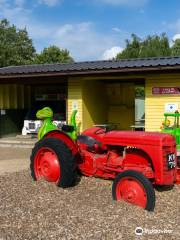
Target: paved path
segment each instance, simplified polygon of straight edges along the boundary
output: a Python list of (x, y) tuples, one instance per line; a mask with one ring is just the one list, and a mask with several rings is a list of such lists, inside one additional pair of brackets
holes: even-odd
[(4, 174), (8, 172), (18, 172), (29, 168), (29, 158), (31, 153), (31, 149), (27, 148), (28, 149), (22, 148), (4, 148), (0, 147), (0, 175)]

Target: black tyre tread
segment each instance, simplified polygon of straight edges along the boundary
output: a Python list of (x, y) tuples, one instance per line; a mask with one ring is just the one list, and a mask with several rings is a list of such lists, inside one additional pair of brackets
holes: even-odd
[(116, 198), (116, 186), (120, 179), (124, 178), (125, 177), (132, 177), (138, 180), (143, 186), (146, 192), (147, 196), (147, 203), (145, 209), (149, 211), (153, 211), (155, 207), (155, 192), (151, 182), (141, 173), (133, 170), (127, 170), (123, 172), (119, 174), (118, 174), (113, 183), (112, 188), (112, 196), (114, 200), (118, 200)]
[(35, 182), (36, 180), (37, 182), (37, 179), (35, 175), (34, 166), (34, 158), (36, 153), (39, 148), (38, 146), (39, 146), (43, 139), (41, 140), (40, 140), (34, 144), (34, 148), (33, 146), (30, 157), (30, 170), (31, 176)]
[(59, 180), (57, 184), (57, 186), (64, 188), (72, 186), (75, 183), (77, 174), (76, 173), (76, 160), (75, 156), (73, 156), (70, 150), (66, 145), (64, 142), (59, 139), (53, 138), (43, 138), (43, 139), (37, 142), (32, 150), (32, 153), (30, 159), (30, 165), (31, 175), (34, 180), (37, 180), (35, 175), (34, 168), (34, 159), (37, 152), (41, 147), (48, 147), (52, 149), (56, 154), (57, 155), (61, 170), (61, 175)]

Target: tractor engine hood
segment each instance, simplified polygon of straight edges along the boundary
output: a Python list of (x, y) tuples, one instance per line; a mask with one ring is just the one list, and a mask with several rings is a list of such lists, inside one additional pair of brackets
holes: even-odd
[(174, 137), (169, 134), (160, 133), (156, 132), (152, 132), (130, 131), (110, 131), (104, 135), (103, 142), (106, 145), (117, 145), (128, 146), (143, 145), (162, 146), (172, 146), (172, 144), (175, 145), (175, 141)]

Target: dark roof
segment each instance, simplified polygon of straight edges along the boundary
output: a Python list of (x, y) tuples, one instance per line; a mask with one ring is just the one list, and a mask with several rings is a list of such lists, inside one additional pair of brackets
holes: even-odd
[(120, 71), (126, 70), (126, 71), (134, 69), (148, 70), (150, 68), (156, 69), (157, 68), (164, 69), (162, 68), (172, 67), (176, 67), (176, 69), (180, 69), (180, 57), (161, 57), (157, 58), (152, 58), (134, 59), (120, 60), (102, 61), (98, 61), (80, 62), (70, 63), (44, 64), (30, 65), (14, 66), (10, 66), (2, 68), (0, 68), (0, 76), (18, 75), (22, 75), (50, 73), (64, 73), (68, 74), (73, 73), (79, 73), (97, 71), (95, 72), (104, 71), (117, 70), (117, 72)]

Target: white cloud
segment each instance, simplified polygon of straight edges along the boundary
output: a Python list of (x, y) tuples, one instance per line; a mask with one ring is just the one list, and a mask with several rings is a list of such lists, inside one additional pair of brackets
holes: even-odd
[(61, 38), (67, 35), (67, 34), (71, 34), (72, 31), (73, 33), (73, 25), (69, 24), (66, 24), (58, 28), (56, 32), (56, 36), (59, 38), (60, 37)]
[(4, 10), (7, 10), (7, 8), (22, 8), (25, 2), (25, 0), (12, 0), (14, 1), (6, 0), (0, 0), (0, 8), (1, 12), (0, 10), (0, 16)]
[(62, 2), (62, 0), (38, 0), (38, 1), (40, 4), (44, 4), (50, 7), (56, 6), (58, 4)]
[(118, 53), (122, 52), (123, 48), (122, 48), (118, 46), (115, 46), (111, 48), (106, 50), (105, 51), (102, 56), (103, 61), (104, 60), (108, 60), (112, 59), (116, 57)]
[(111, 5), (116, 5), (114, 6), (118, 5), (131, 6), (142, 6), (146, 4), (148, 0), (97, 0), (97, 2), (100, 2)]
[(81, 22), (83, 23), (71, 24), (67, 24), (58, 27), (53, 36), (54, 39), (51, 39), (51, 43), (60, 46), (58, 47), (67, 48), (72, 53), (73, 57), (77, 60), (91, 60), (100, 59), (105, 50), (109, 48), (113, 45), (120, 41), (116, 39), (116, 38), (112, 36), (108, 36), (108, 34), (105, 34), (97, 32), (94, 28), (94, 24), (90, 22)]
[(23, 8), (24, 1), (18, 0), (13, 1), (13, 2), (9, 0), (0, 0), (0, 10), (1, 8), (0, 14), (0, 18), (7, 18), (10, 23), (12, 23), (16, 25), (18, 27), (24, 27), (26, 22), (28, 18), (28, 16), (30, 12), (31, 11)]
[(121, 29), (117, 27), (113, 27), (112, 30), (115, 32), (120, 33), (121, 31)]
[(163, 23), (166, 27), (166, 29), (172, 31), (174, 34), (172, 38), (172, 40), (170, 40), (170, 46), (172, 46), (174, 41), (177, 39), (180, 39), (180, 18), (178, 19), (174, 22), (172, 23), (167, 23), (165, 20)]
[(179, 34), (175, 34), (173, 37), (173, 41), (178, 40), (176, 39), (180, 39), (180, 32)]
[(41, 41), (40, 42), (45, 38), (49, 39), (49, 37), (50, 37), (52, 33), (53, 35), (54, 30), (51, 26), (51, 28), (47, 27), (40, 23), (34, 22), (27, 22), (26, 25), (27, 30), (33, 40), (37, 41)]
[(56, 45), (64, 49), (64, 48), (68, 49), (73, 57), (76, 61), (92, 60), (101, 59), (104, 52), (108, 49), (112, 48), (112, 46), (119, 46), (119, 44), (124, 44), (124, 40), (129, 36), (128, 33), (122, 30), (121, 30), (120, 34), (118, 28), (113, 30), (119, 33), (119, 34), (112, 34), (112, 32), (107, 33), (103, 33), (97, 30), (95, 25), (91, 22), (67, 23), (63, 25), (58, 25), (58, 23), (54, 23), (40, 22), (36, 20), (33, 16), (32, 9), (26, 9), (25, 6), (23, 8), (23, 1), (18, 0), (12, 5), (10, 0), (0, 0), (0, 18), (7, 18), (11, 24), (15, 24), (18, 28), (22, 28), (26, 27), (30, 37), (33, 39), (33, 42), (38, 52), (41, 51), (44, 47), (48, 47), (50, 45)]

